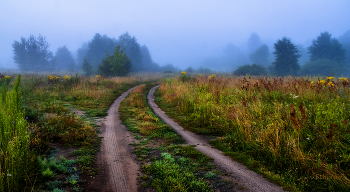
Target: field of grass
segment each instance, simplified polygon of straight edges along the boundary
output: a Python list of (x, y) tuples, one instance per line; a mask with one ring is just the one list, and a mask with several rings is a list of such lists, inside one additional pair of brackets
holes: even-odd
[[(138, 76), (119, 78), (120, 77), (107, 78), (98, 76), (94, 77), (84, 77), (77, 75), (39, 74), (25, 74), (16, 80), (16, 75), (0, 76), (0, 88), (1, 92), (0, 107), (0, 191), (23, 191), (28, 190), (47, 191), (68, 189), (81, 192), (79, 174), (94, 175), (98, 172), (94, 163), (94, 156), (99, 149), (100, 139), (94, 123), (95, 118), (104, 117), (109, 107), (117, 97), (130, 88), (146, 81), (153, 81), (159, 77), (153, 76)], [(53, 149), (51, 144), (57, 144), (63, 148), (77, 148), (73, 153), (76, 160), (56, 159), (57, 150)], [(83, 111), (87, 114), (81, 118), (71, 111), (75, 109)]]
[(137, 156), (142, 166), (140, 176), (138, 181), (142, 187), (141, 191), (146, 191), (149, 187), (158, 191), (213, 191), (216, 189), (223, 191), (231, 191), (232, 184), (227, 180), (223, 179), (225, 174), (216, 169), (212, 159), (195, 150), (194, 146), (181, 145), (184, 141), (172, 128), (167, 125), (159, 118), (155, 115), (148, 105), (146, 97), (149, 91), (155, 84), (148, 83), (138, 87), (131, 92), (121, 104), (120, 109), (121, 118), (126, 125), (129, 131), (133, 132), (135, 137), (139, 142), (133, 143), (134, 148), (134, 152)]
[(281, 184), (291, 191), (350, 191), (350, 132), (348, 125), (350, 119), (349, 84), (346, 78), (337, 79), (332, 77), (314, 78), (305, 77), (301, 78), (287, 77), (274, 78), (260, 77), (241, 77), (227, 78), (211, 76), (207, 77), (190, 77), (183, 73), (180, 77), (164, 79), (162, 83), (156, 92), (156, 102), (167, 114), (175, 119), (185, 128), (198, 133), (211, 135), (217, 137), (211, 144), (233, 158), (245, 164), (253, 170), (262, 174), (273, 182)]

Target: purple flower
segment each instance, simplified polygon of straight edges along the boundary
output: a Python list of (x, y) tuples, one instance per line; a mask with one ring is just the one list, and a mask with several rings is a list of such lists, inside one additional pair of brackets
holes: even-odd
[(301, 138), (300, 139), (301, 141)]
[(28, 117), (25, 118), (28, 119)]
[(15, 123), (14, 121), (13, 123)]
[(29, 129), (26, 130), (29, 131)]

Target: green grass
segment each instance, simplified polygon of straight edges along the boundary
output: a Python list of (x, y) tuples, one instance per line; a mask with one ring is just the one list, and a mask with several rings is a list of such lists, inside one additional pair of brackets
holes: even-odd
[[(8, 78), (0, 78), (1, 95), (0, 102), (0, 191), (22, 191), (36, 189), (40, 191), (52, 190), (57, 191), (61, 190), (59, 183), (55, 183), (55, 179), (58, 174), (64, 174), (55, 166), (43, 167), (37, 157), (45, 156), (49, 152), (51, 143), (56, 143), (66, 148), (74, 147), (79, 149), (74, 152), (77, 157), (75, 164), (80, 168), (75, 172), (94, 176), (98, 171), (94, 163), (101, 139), (97, 135), (99, 131), (94, 123), (94, 117), (105, 117), (107, 110), (117, 97), (130, 88), (146, 80), (151, 80), (152, 78), (129, 77), (95, 78), (83, 77), (75, 74), (69, 77), (40, 75), (36, 74), (27, 74), (22, 76), (20, 83), (15, 83), (13, 74)], [(82, 191), (78, 186), (79, 182), (75, 176), (65, 175), (67, 180), (63, 185), (71, 184), (70, 189), (74, 191)], [(69, 110), (76, 109), (85, 111), (86, 117), (78, 117)], [(53, 187), (42, 187), (47, 183)]]
[(232, 185), (228, 182), (222, 180), (219, 175), (221, 174), (212, 163), (213, 159), (195, 150), (195, 146), (183, 146), (184, 140), (171, 128), (155, 115), (148, 105), (146, 97), (149, 90), (156, 84), (145, 84), (137, 88), (127, 96), (120, 106), (120, 115), (123, 122), (139, 141), (131, 144), (134, 148), (134, 152), (142, 166), (141, 174), (138, 180), (142, 187), (146, 190), (146, 188), (152, 188), (158, 191), (213, 191), (217, 188), (223, 188), (229, 191)]
[(184, 81), (180, 78), (165, 79), (156, 93), (156, 103), (171, 117), (178, 121), (183, 127), (197, 133), (220, 137), (210, 143), (233, 158), (245, 164), (255, 171), (261, 173), (272, 181), (281, 185), (292, 191), (350, 191), (350, 169), (349, 165), (350, 133), (348, 125), (350, 110), (348, 82), (344, 80), (326, 79), (322, 82), (314, 79), (298, 78), (235, 78), (199, 77)]

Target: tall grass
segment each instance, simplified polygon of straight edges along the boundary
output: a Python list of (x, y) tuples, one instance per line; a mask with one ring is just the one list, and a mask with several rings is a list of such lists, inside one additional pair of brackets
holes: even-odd
[(2, 84), (2, 88), (0, 102), (0, 187), (1, 191), (15, 191), (23, 189), (30, 180), (28, 177), (31, 170), (28, 166), (33, 160), (28, 144), (29, 144), (29, 135), (27, 132), (27, 123), (21, 101), (21, 95), (19, 91), (20, 77), (18, 74), (13, 90), (8, 91), (7, 84)]
[(187, 128), (199, 133), (225, 136), (212, 143), (229, 155), (246, 162), (252, 167), (260, 167), (260, 172), (273, 172), (280, 181), (304, 191), (350, 191), (350, 132), (348, 125), (350, 119), (349, 82), (345, 79), (335, 79), (331, 77), (327, 79), (283, 77), (279, 78), (219, 78), (212, 76), (210, 77), (199, 77), (184, 81), (180, 78), (165, 79), (161, 85), (158, 92), (162, 102), (175, 111), (173, 115), (177, 117)]

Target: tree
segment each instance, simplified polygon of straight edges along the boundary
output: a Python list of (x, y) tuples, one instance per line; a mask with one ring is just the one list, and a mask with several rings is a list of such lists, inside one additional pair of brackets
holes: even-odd
[(81, 47), (77, 50), (77, 57), (76, 61), (77, 65), (82, 66), (83, 63), (87, 52), (88, 50), (88, 44), (85, 42), (84, 42)]
[(320, 34), (320, 37), (319, 35), (315, 41), (315, 38), (312, 42), (312, 45), (308, 48), (310, 55), (310, 61), (313, 61), (322, 59), (326, 59), (335, 61), (339, 63), (344, 64), (345, 62), (345, 51), (342, 47), (342, 46), (337, 39), (333, 38), (331, 38), (331, 34), (327, 33), (329, 32), (325, 32)]
[(300, 56), (298, 53), (297, 47), (288, 39), (285, 37), (283, 37), (282, 40), (278, 40), (274, 45), (275, 52), (274, 50), (273, 54), (275, 55), (275, 60), (272, 64), (274, 68), (274, 72), (279, 76), (293, 75), (297, 75), (298, 71), (299, 71), (300, 67), (298, 63), (298, 58), (300, 58)]
[(84, 58), (82, 66), (83, 71), (84, 71), (86, 76), (90, 76), (93, 72), (93, 70), (92, 66), (88, 63), (86, 59)]
[(307, 62), (309, 61), (309, 54), (306, 48), (305, 49), (303, 44), (299, 44), (298, 43), (297, 48), (301, 56), (299, 60), (299, 64), (302, 65), (303, 65)]
[(66, 46), (62, 46), (64, 47), (59, 47), (56, 52), (55, 55), (54, 59), (55, 59), (56, 68), (62, 70), (70, 71), (74, 71), (74, 67), (75, 63), (74, 59), (71, 53), (67, 48)]
[(256, 33), (252, 33), (249, 38), (248, 41), (248, 45), (249, 53), (252, 53), (258, 49), (262, 44), (262, 42), (260, 38)]
[(233, 74), (234, 75), (239, 76), (243, 76), (247, 74), (251, 75), (252, 76), (262, 76), (267, 75), (267, 69), (263, 66), (260, 64), (256, 64), (248, 65), (250, 64), (246, 64), (242, 66), (241, 66), (234, 71)]
[(103, 75), (110, 76), (125, 76), (129, 73), (132, 66), (131, 60), (128, 57), (125, 53), (122, 52), (125, 50), (120, 50), (120, 46), (117, 46), (114, 51), (114, 55), (110, 56), (107, 51), (107, 56), (102, 62), (99, 66), (100, 73)]
[(121, 48), (125, 50), (125, 54), (132, 60), (132, 65), (131, 72), (136, 72), (144, 70), (144, 66), (142, 60), (142, 55), (140, 50), (140, 46), (135, 37), (131, 37), (128, 32), (124, 33), (125, 34), (120, 35), (117, 41), (117, 45), (121, 47)]
[(260, 46), (256, 51), (251, 54), (250, 53), (250, 58), (253, 63), (260, 64), (264, 66), (267, 66), (269, 62), (268, 60), (269, 54), (269, 50), (267, 45), (264, 44)]
[(155, 72), (160, 71), (160, 67), (158, 63), (153, 62), (151, 55), (146, 45), (143, 45), (140, 49), (142, 57), (142, 64), (144, 68), (144, 71)]
[(12, 44), (14, 57), (13, 55), (14, 60), (20, 70), (37, 71), (50, 71), (54, 69), (53, 56), (52, 52), (49, 49), (49, 45), (45, 38), (39, 34), (38, 38), (30, 35), (28, 39), (21, 37), (20, 42), (16, 41)]
[(345, 54), (346, 58), (345, 60), (348, 66), (350, 63), (350, 30), (349, 30), (344, 33), (344, 34), (339, 37), (339, 41), (342, 45), (342, 47), (344, 47), (346, 53)]
[(103, 36), (102, 36), (98, 33), (96, 33), (92, 40), (88, 43), (88, 49), (85, 55), (86, 60), (90, 63), (94, 70), (98, 68), (98, 66), (105, 57), (106, 51), (113, 52), (114, 48), (115, 48), (115, 44), (112, 39), (111, 39), (105, 35)]

